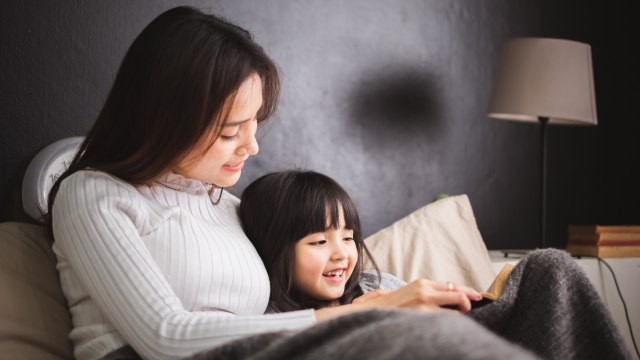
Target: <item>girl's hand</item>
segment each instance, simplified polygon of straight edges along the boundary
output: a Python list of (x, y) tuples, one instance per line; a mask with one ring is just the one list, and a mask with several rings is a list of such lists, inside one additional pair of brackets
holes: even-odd
[[(409, 308), (429, 312), (467, 312), (471, 310), (470, 300), (480, 300), (481, 296), (476, 290), (462, 285), (453, 285), (450, 290), (447, 282), (439, 282), (423, 279), (418, 279), (397, 290), (390, 292), (380, 290), (371, 292), (358, 298), (351, 304), (316, 310), (316, 318), (320, 321), (354, 312), (378, 308)], [(454, 307), (459, 310), (453, 310), (442, 306)]]
[(386, 294), (390, 292), (389, 290), (376, 289), (362, 295), (354, 299), (352, 303), (356, 304), (364, 302), (368, 300), (376, 298), (384, 294)]

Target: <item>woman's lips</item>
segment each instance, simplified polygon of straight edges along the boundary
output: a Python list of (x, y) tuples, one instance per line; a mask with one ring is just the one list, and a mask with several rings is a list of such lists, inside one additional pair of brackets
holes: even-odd
[(244, 165), (244, 161), (234, 164), (227, 164), (223, 165), (223, 168), (228, 171), (232, 172), (236, 172), (241, 171)]

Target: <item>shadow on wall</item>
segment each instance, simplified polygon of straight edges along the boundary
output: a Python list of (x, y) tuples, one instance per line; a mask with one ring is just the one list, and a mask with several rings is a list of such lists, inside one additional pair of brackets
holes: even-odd
[(356, 85), (350, 97), (350, 115), (362, 128), (384, 130), (385, 134), (394, 138), (401, 136), (418, 133), (430, 139), (437, 137), (442, 128), (436, 79), (424, 72), (405, 67), (401, 69), (384, 68)]

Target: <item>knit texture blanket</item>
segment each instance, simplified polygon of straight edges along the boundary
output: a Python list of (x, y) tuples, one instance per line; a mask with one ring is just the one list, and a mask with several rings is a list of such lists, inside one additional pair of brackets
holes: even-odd
[(190, 359), (194, 360), (215, 359), (244, 359), (259, 360), (302, 359), (306, 360), (345, 359), (523, 359), (538, 359), (535, 355), (499, 337), (464, 315), (451, 314), (426, 314), (415, 311), (404, 310), (382, 311), (375, 310), (358, 313), (322, 323), (300, 332), (282, 332), (265, 334), (242, 339), (196, 355)]
[(473, 310), (469, 316), (504, 338), (531, 350), (541, 357), (547, 359), (632, 359), (610, 313), (584, 272), (566, 252), (552, 249), (536, 250), (520, 260), (509, 276), (502, 294), (495, 302)]
[[(268, 333), (239, 339), (193, 356), (191, 360), (222, 359), (279, 360), (284, 359), (529, 359), (632, 359), (606, 307), (580, 267), (563, 251), (546, 249), (536, 251), (521, 259), (510, 275), (500, 298), (493, 302), (473, 310), (468, 315), (456, 314), (430, 314), (409, 310), (378, 310), (362, 312), (321, 323), (304, 330)], [(131, 347), (124, 347), (108, 355), (105, 359), (139, 359)]]

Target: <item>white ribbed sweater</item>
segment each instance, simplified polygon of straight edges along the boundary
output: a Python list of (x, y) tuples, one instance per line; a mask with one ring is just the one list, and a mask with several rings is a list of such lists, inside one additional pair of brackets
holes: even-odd
[(263, 315), (269, 300), (269, 280), (262, 261), (242, 230), (237, 213), (238, 199), (225, 191), (219, 205), (213, 205), (206, 186), (199, 181), (187, 179), (175, 174), (166, 175), (157, 185), (135, 187), (105, 173), (87, 170), (74, 173), (62, 182), (53, 206), (54, 250), (57, 256), (62, 288), (71, 310), (74, 327), (70, 335), (77, 360), (98, 358), (126, 344), (130, 344), (142, 357), (151, 359), (180, 358), (242, 336), (275, 330), (304, 328), (315, 323), (313, 310)]

